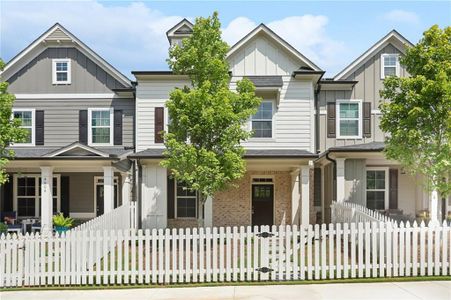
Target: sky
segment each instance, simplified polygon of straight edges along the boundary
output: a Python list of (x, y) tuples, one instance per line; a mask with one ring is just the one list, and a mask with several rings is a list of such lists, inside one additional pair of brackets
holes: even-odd
[(0, 57), (7, 62), (57, 21), (128, 77), (134, 79), (130, 72), (136, 70), (167, 70), (166, 58), (169, 44), (165, 34), (167, 30), (184, 18), (194, 21), (196, 17), (211, 15), (213, 11), (218, 11), (221, 20), (224, 40), (231, 46), (259, 24), (264, 23), (325, 71), (327, 77), (332, 77), (344, 68), (391, 30), (395, 29), (412, 42), (417, 43), (425, 30), (436, 23), (442, 28), (451, 25), (451, 1), (398, 1), (347, 1), (202, 1), (103, 1), (95, 0), (73, 1), (16, 1), (0, 0)]

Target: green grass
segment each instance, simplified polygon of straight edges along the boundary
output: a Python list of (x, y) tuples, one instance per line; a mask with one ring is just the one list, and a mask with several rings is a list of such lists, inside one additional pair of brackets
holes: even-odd
[(206, 287), (229, 286), (248, 286), (271, 285), (294, 285), (317, 284), (331, 284), (354, 283), (376, 283), (399, 282), (432, 281), (451, 281), (451, 276), (417, 276), (415, 277), (399, 277), (377, 278), (334, 279), (316, 280), (276, 281), (264, 281), (250, 282), (246, 281), (242, 282), (201, 283), (165, 284), (149, 284), (108, 285), (87, 285), (40, 287), (28, 287), (6, 288), (0, 289), (0, 292), (9, 291), (26, 291), (49, 290), (91, 290), (114, 289), (125, 289), (148, 288), (185, 288)]

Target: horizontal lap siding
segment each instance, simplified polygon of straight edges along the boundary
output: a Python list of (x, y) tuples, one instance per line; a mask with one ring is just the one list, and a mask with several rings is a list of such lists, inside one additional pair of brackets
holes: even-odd
[(44, 110), (44, 138), (45, 146), (63, 146), (78, 140), (79, 138), (78, 126), (79, 120), (79, 110), (85, 110), (89, 108), (102, 108), (113, 107), (117, 110), (122, 110), (123, 114), (123, 145), (129, 146), (133, 146), (133, 131), (134, 103), (133, 99), (49, 99), (45, 100), (41, 99), (17, 99), (14, 104), (14, 108), (34, 108), (37, 110)]

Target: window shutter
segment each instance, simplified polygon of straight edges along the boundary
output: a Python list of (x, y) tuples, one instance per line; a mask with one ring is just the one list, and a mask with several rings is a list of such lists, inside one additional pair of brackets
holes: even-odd
[(42, 110), (37, 110), (35, 113), (35, 145), (44, 145), (44, 111)]
[(398, 209), (398, 169), (390, 169), (389, 172), (389, 209)]
[(122, 145), (123, 141), (122, 140), (122, 125), (123, 119), (122, 110), (115, 110), (114, 113), (114, 145)]
[(327, 105), (327, 137), (330, 138), (335, 138), (336, 136), (336, 103), (330, 102), (328, 102)]
[(363, 136), (366, 137), (371, 137), (371, 103), (367, 102), (364, 102), (363, 105)]
[(69, 196), (70, 194), (70, 190), (69, 186), (70, 178), (69, 176), (61, 176), (61, 183), (60, 181), (61, 187), (60, 195), (61, 199), (61, 212), (62, 212), (64, 216), (68, 217), (69, 216), (70, 206)]
[(168, 194), (167, 203), (167, 213), (168, 219), (174, 219), (175, 215), (175, 179), (168, 176), (167, 179), (167, 196)]
[(1, 211), (8, 212), (13, 211), (13, 183), (12, 174), (9, 174), (10, 178), (7, 182), (0, 186), (1, 190), (1, 195), (2, 199), (1, 204), (2, 206), (0, 207)]
[(155, 107), (155, 122), (154, 126), (155, 130), (154, 135), (155, 135), (154, 142), (157, 143), (163, 143), (163, 136), (162, 132), (164, 129), (164, 108), (162, 107)]
[(321, 168), (314, 168), (314, 206), (321, 206), (321, 196), (322, 198), (321, 191), (321, 176), (322, 178), (321, 170), (322, 172)]
[(86, 145), (88, 142), (88, 114), (87, 110), (80, 110), (79, 113), (79, 142)]

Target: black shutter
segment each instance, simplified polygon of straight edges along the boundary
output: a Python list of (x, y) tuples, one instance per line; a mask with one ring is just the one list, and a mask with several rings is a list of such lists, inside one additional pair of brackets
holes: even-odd
[(371, 103), (367, 102), (364, 102), (363, 105), (363, 136), (366, 137), (371, 137)]
[(328, 102), (327, 105), (327, 137), (330, 138), (335, 138), (336, 136), (336, 104), (333, 102)]
[(87, 110), (80, 110), (79, 113), (79, 142), (86, 145), (88, 142), (88, 114)]
[(314, 168), (314, 206), (320, 207), (321, 205), (321, 168)]
[(167, 179), (167, 192), (168, 190), (167, 196), (168, 194), (167, 201), (167, 215), (168, 219), (173, 219), (175, 216), (175, 179), (168, 176)]
[(60, 184), (61, 184), (60, 188), (61, 188), (60, 192), (61, 200), (61, 212), (62, 212), (64, 216), (68, 217), (69, 216), (70, 208), (70, 200), (69, 202), (70, 189), (69, 185), (70, 181), (70, 177), (68, 176), (61, 176), (61, 180)]
[(164, 130), (164, 108), (162, 107), (155, 107), (155, 125), (154, 123), (155, 132), (154, 130), (155, 140), (154, 138), (155, 143), (162, 143), (164, 142), (162, 133)]
[(36, 110), (35, 115), (35, 145), (44, 145), (44, 111), (42, 110)]
[(3, 184), (5, 185), (2, 185), (2, 206), (4, 206), (0, 208), (5, 212), (9, 212), (13, 211), (13, 178), (11, 173), (9, 177), (8, 181)]
[(389, 172), (389, 209), (398, 209), (398, 169), (390, 169)]
[(115, 110), (114, 113), (114, 145), (122, 145), (122, 123), (123, 121), (122, 110)]

